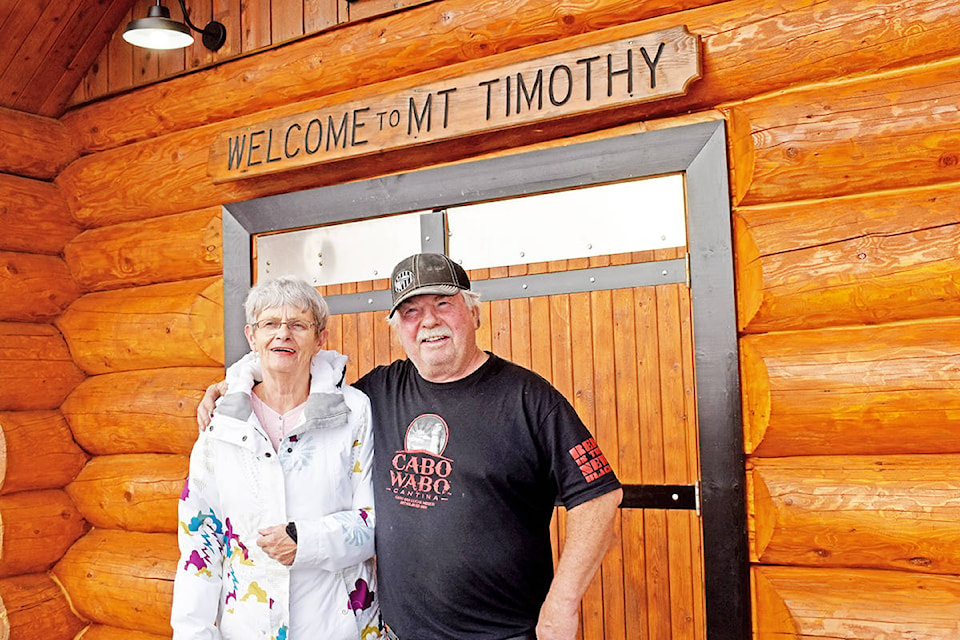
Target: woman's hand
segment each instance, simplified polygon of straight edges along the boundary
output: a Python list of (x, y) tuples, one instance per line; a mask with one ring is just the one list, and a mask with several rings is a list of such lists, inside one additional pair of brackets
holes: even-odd
[(297, 545), (286, 532), (286, 525), (275, 525), (257, 530), (260, 535), (257, 541), (258, 545), (268, 556), (286, 566), (292, 565), (296, 556)]

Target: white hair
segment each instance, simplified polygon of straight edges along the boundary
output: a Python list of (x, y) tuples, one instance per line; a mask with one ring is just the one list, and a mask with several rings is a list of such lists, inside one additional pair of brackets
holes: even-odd
[(313, 318), (317, 333), (325, 329), (329, 313), (328, 305), (319, 292), (311, 285), (301, 278), (290, 276), (282, 276), (275, 279), (263, 281), (251, 288), (244, 303), (246, 323), (252, 325), (256, 322), (259, 316), (265, 309), (281, 307), (287, 305), (309, 313)]

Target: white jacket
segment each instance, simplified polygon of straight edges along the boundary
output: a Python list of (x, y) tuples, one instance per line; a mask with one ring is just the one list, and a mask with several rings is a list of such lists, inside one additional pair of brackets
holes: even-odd
[[(353, 387), (329, 385), (325, 391), (316, 390), (316, 374), (302, 419), (282, 440), (277, 452), (252, 412), (249, 395), (229, 393), (220, 404), (208, 429), (200, 434), (191, 454), (189, 477), (180, 500), (178, 537), (181, 555), (176, 573), (171, 621), (174, 640), (368, 640), (379, 636), (374, 559), (374, 516), (372, 481), (373, 447), (369, 399)], [(295, 521), (298, 537), (295, 561), (289, 568), (268, 557), (257, 544), (259, 528)], [(345, 358), (334, 352), (323, 352), (337, 375), (326, 376), (339, 382)]]

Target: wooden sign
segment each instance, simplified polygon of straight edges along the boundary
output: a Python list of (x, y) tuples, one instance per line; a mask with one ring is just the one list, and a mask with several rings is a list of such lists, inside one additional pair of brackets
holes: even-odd
[(699, 39), (681, 26), (439, 81), (366, 100), (349, 101), (218, 133), (208, 158), (208, 174), (216, 182), (279, 172), (338, 160), (510, 128), (515, 126), (684, 94), (689, 83), (700, 77)]

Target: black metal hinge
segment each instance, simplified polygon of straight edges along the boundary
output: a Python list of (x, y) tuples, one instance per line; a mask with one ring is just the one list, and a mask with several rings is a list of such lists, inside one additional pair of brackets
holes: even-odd
[(699, 512), (699, 498), (697, 485), (666, 485), (628, 484), (623, 486), (624, 496), (619, 508), (628, 509), (676, 509), (695, 510)]

